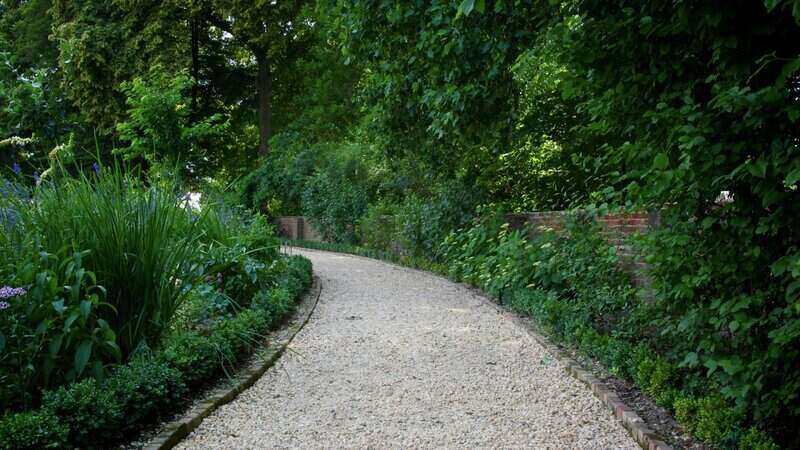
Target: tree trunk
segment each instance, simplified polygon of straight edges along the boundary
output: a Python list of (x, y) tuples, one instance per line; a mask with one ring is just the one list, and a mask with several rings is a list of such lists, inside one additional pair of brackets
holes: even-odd
[(258, 66), (258, 73), (257, 88), (258, 92), (259, 128), (260, 136), (259, 155), (263, 156), (269, 153), (269, 140), (271, 136), (271, 89), (270, 62), (265, 50), (256, 53), (256, 57)]

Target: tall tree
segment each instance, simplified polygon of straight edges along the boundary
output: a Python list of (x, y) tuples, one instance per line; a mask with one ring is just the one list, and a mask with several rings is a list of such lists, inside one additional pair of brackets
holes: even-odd
[(259, 155), (266, 155), (269, 151), (269, 140), (272, 134), (272, 78), (274, 73), (273, 66), (286, 64), (288, 60), (296, 58), (304, 49), (307, 36), (313, 28), (313, 22), (302, 17), (303, 6), (308, 2), (301, 0), (296, 0), (289, 2), (278, 2), (267, 0), (218, 0), (216, 4), (216, 16), (212, 18), (212, 23), (228, 33), (250, 51), (257, 67), (256, 80), (259, 132)]

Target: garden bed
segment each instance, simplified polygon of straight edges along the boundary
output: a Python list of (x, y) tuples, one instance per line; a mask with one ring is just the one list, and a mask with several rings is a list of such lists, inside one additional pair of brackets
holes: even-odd
[(109, 448), (134, 438), (142, 431), (174, 416), (196, 395), (237, 369), (264, 341), (265, 335), (282, 322), (311, 282), (311, 262), (301, 257), (287, 257), (279, 253), (279, 243), (265, 219), (224, 201), (222, 196), (206, 195), (202, 203), (189, 205), (179, 186), (144, 182), (134, 174), (110, 170), (76, 177), (65, 176), (30, 188), (14, 185), (10, 195), (0, 196), (0, 249), (7, 257), (0, 266), (1, 303), (0, 312), (0, 448)]

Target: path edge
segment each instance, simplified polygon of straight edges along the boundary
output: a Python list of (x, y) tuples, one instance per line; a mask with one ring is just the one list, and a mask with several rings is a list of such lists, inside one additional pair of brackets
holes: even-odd
[(552, 343), (532, 324), (488, 298), (483, 292), (475, 288), (470, 287), (471, 290), (476, 290), (480, 293), (479, 297), (500, 313), (522, 328), (541, 346), (564, 365), (565, 370), (574, 378), (588, 386), (592, 392), (602, 403), (622, 424), (636, 442), (645, 450), (673, 450), (672, 446), (668, 445), (636, 412), (621, 400), (618, 395), (562, 349)]
[(311, 288), (306, 292), (289, 321), (290, 325), (269, 334), (267, 340), (271, 344), (264, 351), (257, 353), (256, 358), (247, 366), (243, 368), (236, 374), (232, 386), (227, 386), (213, 390), (201, 401), (189, 409), (182, 417), (167, 424), (164, 429), (145, 445), (144, 450), (169, 450), (173, 448), (186, 438), (190, 433), (198, 428), (205, 418), (222, 406), (231, 402), (241, 393), (253, 385), (271, 368), (276, 364), (294, 338), (308, 323), (318, 304), (322, 289), (321, 279), (314, 274)]
[(564, 365), (566, 372), (574, 378), (588, 386), (592, 392), (602, 403), (621, 423), (635, 441), (645, 450), (673, 450), (636, 412), (622, 401), (616, 393), (564, 351), (549, 341), (537, 328), (534, 324), (499, 304), (484, 293), (481, 289), (461, 282), (457, 282), (436, 273), (364, 256), (345, 253), (313, 249), (295, 246), (285, 246), (290, 248), (315, 252), (337, 254), (345, 256), (374, 261), (394, 266), (400, 269), (417, 272), (445, 280), (467, 289), (483, 301), (505, 317), (510, 319), (524, 330), (541, 346)]

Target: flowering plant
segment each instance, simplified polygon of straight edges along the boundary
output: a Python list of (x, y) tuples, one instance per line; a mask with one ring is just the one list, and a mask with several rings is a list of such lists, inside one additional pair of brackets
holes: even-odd
[(15, 275), (14, 284), (0, 286), (0, 383), (5, 387), (0, 394), (0, 408), (29, 405), (36, 402), (35, 393), (80, 378), (90, 372), (96, 377), (103, 378), (106, 365), (120, 361), (120, 353), (115, 334), (99, 315), (111, 307), (103, 301), (104, 289), (96, 284), (95, 275), (83, 268), (84, 251), (65, 255), (40, 254), (21, 265)]

